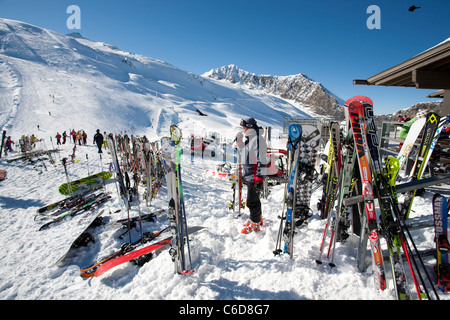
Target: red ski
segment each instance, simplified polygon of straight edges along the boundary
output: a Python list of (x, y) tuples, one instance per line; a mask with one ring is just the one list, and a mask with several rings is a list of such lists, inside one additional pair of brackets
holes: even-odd
[[(124, 263), (138, 258), (144, 255), (148, 254), (153, 253), (159, 249), (163, 249), (171, 244), (172, 236), (155, 243), (149, 245), (131, 252), (108, 261), (104, 263), (97, 269), (95, 273), (95, 277), (99, 276), (105, 272), (115, 267)], [(205, 227), (200, 227), (196, 226), (198, 227), (193, 227), (188, 229), (188, 234), (196, 232), (204, 228)]]

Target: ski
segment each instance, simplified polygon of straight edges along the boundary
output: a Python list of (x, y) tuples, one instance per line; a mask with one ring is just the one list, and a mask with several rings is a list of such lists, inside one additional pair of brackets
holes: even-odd
[[(415, 162), (410, 176), (412, 181), (415, 181), (420, 179), (424, 170), (427, 165), (428, 154), (432, 148), (433, 140), (438, 138), (438, 129), (440, 122), (440, 117), (437, 113), (433, 112), (429, 112), (426, 117), (426, 122), (423, 133), (423, 137), (419, 147)], [(401, 219), (408, 219), (413, 204), (413, 200), (417, 190), (413, 190), (405, 194), (404, 200), (402, 204), (402, 214)]]
[(436, 254), (436, 262), (435, 270), (437, 275), (438, 287), (442, 289), (445, 292), (450, 292), (450, 266), (448, 258), (448, 253), (450, 248), (448, 240), (448, 203), (445, 197), (439, 194), (435, 194), (433, 197), (433, 205), (434, 227), (435, 232)]
[(294, 153), (291, 165), (292, 170), (289, 177), (288, 188), (287, 195), (285, 199), (286, 207), (287, 208), (286, 213), (284, 229), (284, 239), (285, 243), (284, 248), (284, 253), (288, 253), (292, 259), (293, 255), (293, 238), (295, 230), (294, 219), (295, 206), (296, 202), (294, 199), (296, 199), (296, 190), (295, 188), (298, 175), (297, 170), (299, 162), (300, 144), (302, 133), (301, 126), (293, 124), (289, 126), (289, 150)]
[[(337, 182), (335, 177), (333, 173), (335, 172), (334, 167), (334, 158), (332, 144), (333, 136), (330, 129), (330, 135), (329, 140), (324, 150), (328, 150), (328, 154), (322, 156), (326, 156), (326, 166), (324, 174), (323, 172), (322, 180), (324, 184), (323, 189), (322, 197), (317, 206), (319, 214), (322, 219), (327, 219), (327, 210), (329, 207), (328, 203), (329, 203), (333, 188), (334, 184)], [(330, 123), (331, 128), (332, 123)]]
[[(130, 252), (124, 255), (119, 256), (109, 260), (100, 265), (100, 266), (95, 272), (95, 278), (101, 275), (107, 271), (117, 266), (129, 261), (141, 258), (145, 255), (152, 255), (158, 251), (168, 247), (172, 244), (173, 237), (171, 236), (165, 239), (136, 250)], [(192, 227), (187, 230), (187, 234), (191, 234), (199, 231), (203, 229), (203, 227), (195, 226), (197, 227)], [(145, 257), (147, 261), (153, 257)], [(188, 272), (189, 271), (184, 271), (183, 274)]]
[[(333, 208), (336, 197), (338, 194), (337, 192), (340, 187), (342, 183), (342, 178), (346, 173), (346, 171), (342, 169), (341, 151), (340, 134), (340, 128), (338, 122), (330, 122), (330, 143), (331, 150), (330, 152), (333, 156), (333, 162), (331, 166), (331, 170), (329, 173), (330, 177), (332, 177), (332, 185), (326, 197), (325, 206), (323, 216), (327, 217), (327, 220), (322, 238), (321, 245), (319, 251), (319, 256), (316, 260), (316, 264), (322, 264), (321, 256), (323, 252), (325, 245), (325, 241), (328, 230), (331, 226)], [(330, 240), (330, 248), (333, 241), (334, 232), (333, 228)], [(340, 191), (339, 196), (344, 195)]]
[(359, 167), (362, 186), (362, 195), (364, 203), (366, 216), (367, 220), (366, 225), (368, 229), (368, 238), (370, 243), (372, 254), (372, 260), (376, 277), (376, 284), (379, 289), (382, 290), (386, 289), (386, 277), (378, 229), (377, 217), (376, 214), (374, 200), (375, 196), (373, 191), (372, 178), (369, 161), (369, 156), (366, 134), (364, 111), (363, 104), (359, 100), (354, 100), (348, 104), (348, 111), (354, 138), (355, 150)]

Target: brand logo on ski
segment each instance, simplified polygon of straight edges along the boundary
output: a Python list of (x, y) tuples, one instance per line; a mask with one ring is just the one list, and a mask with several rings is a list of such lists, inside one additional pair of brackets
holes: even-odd
[(429, 117), (428, 121), (432, 123), (436, 122), (437, 120), (436, 116), (433, 114)]
[(437, 201), (438, 202), (436, 206), (434, 208), (434, 215), (435, 225), (435, 229), (437, 233), (442, 233), (444, 232), (443, 228), (442, 213), (441, 207), (442, 209), (442, 205), (441, 205), (443, 198), (438, 198)]

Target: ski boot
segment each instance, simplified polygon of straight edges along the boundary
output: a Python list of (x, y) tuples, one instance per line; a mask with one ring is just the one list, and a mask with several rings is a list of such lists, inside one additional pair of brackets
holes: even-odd
[(244, 227), (241, 231), (242, 234), (248, 234), (254, 231), (256, 232), (260, 232), (261, 222), (257, 223), (255, 223), (251, 221), (247, 221), (244, 225)]

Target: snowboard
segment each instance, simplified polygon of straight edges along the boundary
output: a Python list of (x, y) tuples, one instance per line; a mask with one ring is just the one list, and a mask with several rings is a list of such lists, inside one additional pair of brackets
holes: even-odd
[(97, 214), (91, 214), (85, 217), (78, 222), (78, 225), (86, 226), (72, 242), (66, 247), (65, 252), (57, 261), (56, 264), (61, 264), (62, 262), (69, 254), (73, 249), (77, 249), (81, 246), (86, 246), (90, 241), (95, 242), (95, 238), (89, 232), (89, 230), (103, 224), (102, 213), (103, 215), (104, 210), (100, 210)]
[(297, 203), (294, 215), (297, 227), (306, 222), (311, 213), (310, 202), (313, 189), (313, 184), (316, 177), (316, 169), (320, 160), (318, 154), (319, 156), (320, 131), (316, 126), (303, 124), (301, 127), (301, 135), (302, 133), (301, 142), (299, 148), (299, 161), (297, 185)]
[[(107, 271), (117, 266), (132, 260), (137, 259), (145, 255), (153, 254), (170, 246), (172, 240), (172, 236), (170, 236), (165, 239), (133, 251), (127, 254), (117, 257), (106, 262), (99, 267), (95, 272), (95, 278), (101, 275)], [(194, 227), (188, 228), (188, 234), (192, 234), (201, 230), (205, 228), (200, 226), (196, 226)]]
[(69, 195), (71, 189), (73, 193), (84, 191), (87, 189), (92, 189), (97, 187), (100, 185), (104, 184), (104, 182), (112, 177), (111, 173), (104, 171), (97, 174), (93, 175), (74, 181), (67, 183), (62, 184), (59, 188), (59, 192), (64, 195)]
[(417, 119), (413, 124), (412, 124), (400, 150), (397, 156), (398, 161), (401, 169), (403, 165), (413, 149), (415, 143), (419, 136), (422, 131), (426, 121), (425, 117)]

